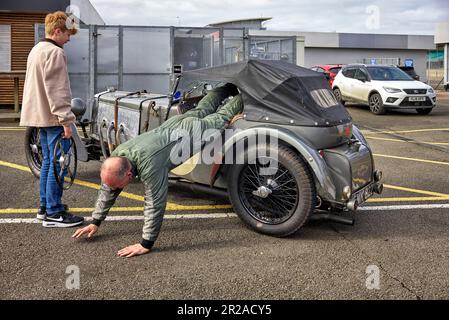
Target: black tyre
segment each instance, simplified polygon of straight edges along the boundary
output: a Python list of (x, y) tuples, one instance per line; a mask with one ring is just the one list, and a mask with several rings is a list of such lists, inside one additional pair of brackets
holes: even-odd
[(430, 114), (433, 108), (419, 108), (415, 110), (417, 111), (417, 113), (421, 115), (426, 115)]
[[(277, 154), (277, 166), (278, 170), (267, 175), (263, 175), (262, 169), (269, 167), (266, 163), (267, 157), (258, 157), (254, 164), (241, 164), (231, 165), (228, 174), (228, 191), (232, 205), (240, 218), (248, 227), (260, 233), (273, 236), (284, 237), (293, 234), (307, 222), (314, 209), (316, 196), (314, 181), (309, 169), (302, 159), (289, 148), (279, 146), (278, 148), (267, 147), (267, 155)], [(245, 153), (246, 159), (247, 155), (257, 150), (257, 146), (247, 148)]]
[(24, 143), (26, 159), (29, 167), (33, 175), (37, 178), (41, 177), (40, 176), (41, 167), (43, 158), (41, 145), (40, 140), (40, 129), (36, 127), (27, 127), (25, 134), (25, 143)]
[(370, 95), (369, 100), (369, 106), (372, 113), (377, 115), (381, 115), (386, 113), (386, 109), (384, 107), (381, 95), (377, 93), (373, 93), (375, 94)]
[(345, 105), (345, 102), (342, 97), (340, 89), (336, 88), (333, 91), (335, 96), (337, 100), (338, 101), (343, 105)]

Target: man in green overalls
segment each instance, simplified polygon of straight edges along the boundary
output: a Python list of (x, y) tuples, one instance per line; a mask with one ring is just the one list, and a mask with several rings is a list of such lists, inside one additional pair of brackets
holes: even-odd
[[(171, 154), (177, 150), (182, 143), (181, 135), (187, 134), (194, 143), (192, 155), (200, 150), (201, 145), (194, 139), (209, 129), (224, 129), (236, 114), (242, 112), (243, 106), (241, 96), (233, 85), (229, 84), (212, 90), (199, 102), (197, 107), (183, 114), (172, 117), (156, 129), (138, 136), (117, 147), (108, 159), (104, 161), (101, 170), (101, 177), (102, 183), (94, 211), (92, 224), (77, 230), (72, 237), (78, 238), (85, 234), (89, 237), (96, 233), (101, 223), (105, 218), (123, 188), (137, 175), (143, 183), (145, 188), (144, 221), (142, 241), (118, 251), (118, 256), (129, 257), (145, 254), (149, 252), (157, 238), (161, 228), (167, 200), (169, 171), (175, 166), (171, 160)], [(217, 107), (229, 96), (235, 96), (217, 111)], [(208, 140), (203, 135), (203, 140)]]

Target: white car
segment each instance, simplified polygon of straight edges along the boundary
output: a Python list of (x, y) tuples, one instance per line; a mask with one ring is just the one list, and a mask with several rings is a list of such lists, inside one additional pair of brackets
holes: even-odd
[(414, 109), (420, 114), (429, 114), (435, 106), (436, 102), (436, 95), (432, 87), (414, 79), (404, 72), (395, 66), (389, 65), (375, 65), (351, 64), (344, 67), (337, 75), (334, 80), (332, 88), (337, 99), (343, 104), (346, 102), (352, 102), (361, 103), (369, 105), (371, 112), (377, 115), (384, 114), (387, 109)]

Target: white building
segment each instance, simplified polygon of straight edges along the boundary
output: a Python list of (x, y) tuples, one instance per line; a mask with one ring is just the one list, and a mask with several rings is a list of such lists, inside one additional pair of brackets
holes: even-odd
[(448, 90), (449, 88), (449, 22), (444, 22), (446, 23), (441, 23), (437, 24), (435, 31), (435, 44), (440, 45), (438, 46), (443, 46), (444, 50), (444, 82), (446, 90)]

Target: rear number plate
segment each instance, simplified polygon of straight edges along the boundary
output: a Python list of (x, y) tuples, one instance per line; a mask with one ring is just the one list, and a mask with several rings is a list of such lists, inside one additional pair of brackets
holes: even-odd
[(355, 198), (357, 201), (359, 205), (365, 202), (369, 198), (373, 195), (372, 185), (366, 187), (355, 194)]
[(417, 102), (426, 101), (426, 97), (409, 97), (409, 101), (413, 102)]

